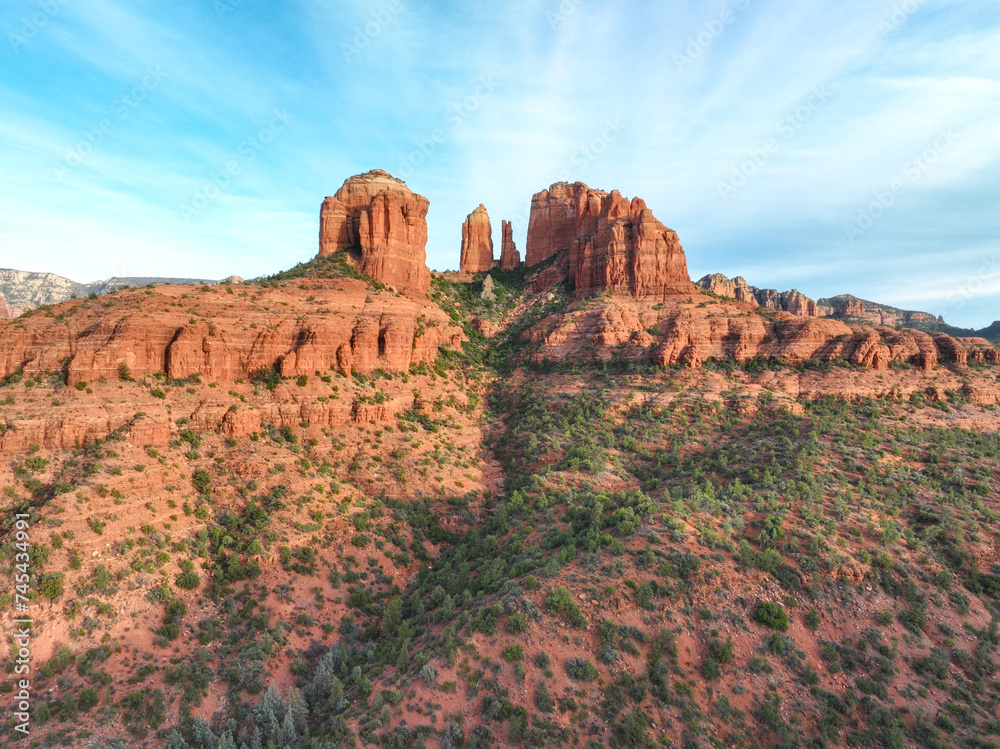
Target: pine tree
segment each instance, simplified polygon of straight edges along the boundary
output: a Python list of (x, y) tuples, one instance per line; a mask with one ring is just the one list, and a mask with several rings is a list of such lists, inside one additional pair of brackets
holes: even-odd
[(296, 742), (298, 735), (290, 712), (285, 714), (285, 717), (275, 737), (275, 744), (283, 749), (290, 747)]
[(275, 736), (283, 718), (284, 710), (283, 701), (278, 687), (272, 682), (261, 699), (254, 713), (256, 720), (263, 730), (264, 736), (270, 740)]
[(308, 709), (300, 691), (295, 687), (291, 687), (286, 692), (285, 699), (286, 717), (290, 715), (298, 735), (304, 734), (306, 730), (308, 714)]
[(218, 739), (212, 731), (210, 726), (203, 718), (197, 717), (193, 723), (193, 730), (194, 738), (198, 745), (203, 749), (217, 749)]
[(344, 697), (344, 686), (340, 679), (334, 676), (330, 685), (328, 694), (330, 705), (336, 710), (341, 708), (337, 707)]

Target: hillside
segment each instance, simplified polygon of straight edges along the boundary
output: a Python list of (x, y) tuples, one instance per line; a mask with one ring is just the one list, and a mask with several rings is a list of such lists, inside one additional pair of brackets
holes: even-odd
[[(841, 295), (833, 298), (818, 300), (818, 304), (823, 307), (847, 310), (850, 305), (859, 305), (873, 315), (877, 315), (888, 324), (910, 327), (930, 333), (941, 333), (960, 338), (978, 337), (987, 339), (993, 343), (1000, 343), (1000, 321), (995, 322), (989, 326), (980, 330), (959, 328), (948, 324), (940, 317), (936, 318), (928, 313), (906, 310), (848, 295)], [(863, 313), (862, 319), (869, 321), (873, 318)], [(846, 318), (853, 315), (845, 314)]]

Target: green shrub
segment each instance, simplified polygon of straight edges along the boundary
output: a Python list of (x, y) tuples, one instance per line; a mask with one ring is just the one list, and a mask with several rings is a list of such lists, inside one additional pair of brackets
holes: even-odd
[(507, 631), (513, 634), (518, 634), (527, 631), (528, 627), (528, 621), (527, 616), (523, 613), (517, 613), (510, 616), (507, 620), (505, 627)]
[(762, 602), (755, 610), (753, 614), (754, 621), (768, 627), (782, 631), (788, 630), (788, 615), (780, 604), (769, 602)]
[(55, 602), (63, 595), (64, 591), (63, 584), (65, 580), (66, 574), (59, 572), (41, 574), (38, 586), (40, 594)]
[(514, 645), (507, 648), (503, 651), (503, 656), (504, 660), (510, 663), (522, 660), (524, 654), (523, 647), (519, 645)]
[(535, 703), (539, 710), (544, 713), (550, 713), (555, 711), (555, 702), (549, 692), (545, 683), (543, 682), (538, 689), (535, 696)]
[(579, 628), (585, 628), (587, 625), (587, 620), (575, 602), (570, 591), (563, 587), (557, 587), (552, 589), (546, 599), (546, 607), (550, 612), (566, 614), (573, 625)]
[(591, 681), (597, 678), (598, 674), (598, 670), (589, 660), (582, 658), (571, 658), (566, 661), (565, 668), (567, 675), (571, 678), (578, 681)]
[(178, 576), (176, 583), (177, 587), (184, 589), (195, 589), (199, 587), (200, 583), (200, 576), (196, 573), (192, 571), (188, 571)]

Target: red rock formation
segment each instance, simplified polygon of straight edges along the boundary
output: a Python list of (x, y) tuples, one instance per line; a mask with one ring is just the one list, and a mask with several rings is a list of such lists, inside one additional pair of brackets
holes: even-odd
[(755, 289), (754, 294), (761, 308), (777, 311), (787, 311), (797, 316), (810, 317), (818, 317), (823, 316), (819, 307), (815, 301), (803, 295), (795, 289), (785, 292), (779, 292), (773, 289)]
[(795, 365), (814, 360), (828, 362), (842, 360), (874, 370), (887, 370), (893, 364), (908, 364), (928, 372), (940, 364), (961, 367), (969, 362), (1000, 362), (1000, 351), (985, 340), (952, 338), (946, 335), (930, 335), (916, 331), (898, 331), (885, 327), (851, 326), (831, 317), (797, 316), (781, 310), (775, 315), (758, 315), (750, 302), (727, 301), (705, 302), (703, 297), (673, 295), (654, 305), (651, 300), (621, 296), (543, 320), (525, 333), (525, 339), (542, 344), (533, 357), (558, 361), (573, 357), (646, 361), (665, 366), (680, 364), (695, 367), (710, 359), (746, 361), (759, 357)]
[(492, 229), (487, 209), (481, 203), (467, 218), (462, 228), (462, 243), (460, 265), (460, 271), (474, 273), (492, 270), (494, 247), (492, 237)]
[(422, 295), (430, 288), (430, 275), (426, 263), (427, 228), (426, 219), (429, 203), (425, 197), (415, 194), (401, 181), (380, 169), (348, 179), (334, 197), (325, 198), (321, 211), (319, 256), (329, 256), (341, 249), (350, 249), (359, 269), (381, 282), (414, 295)]
[(710, 274), (697, 281), (697, 285), (720, 297), (727, 298), (750, 303), (754, 307), (759, 306), (754, 293), (756, 289), (750, 286), (744, 278), (739, 276), (730, 279), (722, 274)]
[(794, 289), (780, 294), (781, 308), (797, 316), (808, 317), (820, 317), (817, 303)]
[(843, 295), (829, 299), (820, 300), (819, 304), (823, 305), (830, 315), (878, 326), (897, 327), (925, 326), (936, 323), (944, 323), (943, 319), (934, 317), (928, 313), (916, 311), (909, 311), (865, 301), (849, 295)]
[(573, 242), (579, 235), (579, 220), (590, 191), (587, 185), (578, 182), (572, 185), (565, 183), (558, 183), (534, 195), (532, 199), (526, 250), (526, 266), (533, 266), (562, 251), (569, 250)]
[(9, 319), (13, 317), (9, 309), (6, 304), (4, 296), (0, 293), (0, 319)]
[(631, 203), (616, 191), (609, 193), (591, 190), (583, 183), (572, 185), (559, 183), (533, 196), (527, 248), (527, 265), (533, 265), (564, 250), (569, 250), (569, 279), (579, 297), (602, 291), (609, 291), (640, 296), (659, 296), (692, 291), (692, 286), (687, 271), (685, 255), (676, 234), (659, 222), (641, 199), (635, 198)]
[(834, 315), (842, 317), (865, 317), (866, 311), (862, 300), (851, 298), (837, 304), (834, 310)]
[[(221, 288), (201, 291), (197, 287), (167, 286), (115, 294), (111, 308), (93, 299), (63, 303), (66, 321), (56, 324), (55, 319), (36, 314), (21, 318), (17, 326), (10, 322), (0, 324), (0, 379), (22, 369), (25, 375), (65, 371), (69, 384), (119, 379), (124, 366), (134, 378), (163, 373), (174, 379), (198, 374), (212, 381), (227, 382), (249, 378), (255, 371), (277, 369), (286, 378), (337, 369), (367, 373), (379, 368), (389, 371), (408, 371), (412, 363), (435, 360), (439, 346), (455, 344), (461, 334), (437, 306), (389, 294), (370, 294), (364, 282), (338, 278), (334, 284), (313, 286), (308, 303), (291, 286), (256, 290), (254, 300), (246, 290), (232, 295)], [(181, 310), (166, 312), (164, 304), (188, 294), (196, 298), (184, 304), (199, 311), (199, 320)]]
[(582, 219), (582, 227), (570, 251), (569, 264), (569, 278), (577, 296), (587, 296), (604, 290), (642, 297), (691, 292), (693, 288), (688, 275), (685, 256), (676, 234), (657, 220), (641, 199), (635, 198), (631, 203), (614, 190), (610, 195), (599, 197), (594, 193), (590, 193)]
[(500, 269), (505, 271), (514, 270), (520, 265), (521, 261), (520, 255), (513, 240), (512, 231), (512, 224), (508, 221), (504, 220), (502, 223), (502, 248), (500, 260)]

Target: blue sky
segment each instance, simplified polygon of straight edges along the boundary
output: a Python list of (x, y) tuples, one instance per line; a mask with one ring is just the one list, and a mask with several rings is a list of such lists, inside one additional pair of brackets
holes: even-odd
[(56, 272), (82, 282), (115, 275), (250, 276), (277, 271), (316, 254), (319, 204), (352, 174), (383, 167), (430, 199), (428, 265), (441, 271), (458, 265), (462, 219), (482, 201), (490, 211), (498, 241), (500, 219), (511, 219), (523, 251), (530, 195), (563, 178), (644, 198), (660, 220), (680, 233), (694, 279), (710, 271), (743, 276), (757, 286), (796, 288), (814, 298), (845, 293), (944, 315), (951, 323), (978, 327), (1000, 318), (1000, 9), (995, 0), (726, 0), (719, 2), (552, 0), (487, 3), (399, 0), (364, 2), (229, 0), (7, 0), (0, 14), (0, 267)]

